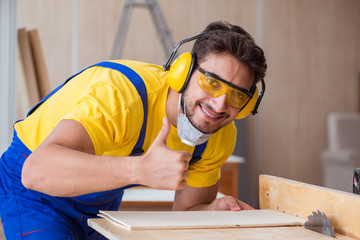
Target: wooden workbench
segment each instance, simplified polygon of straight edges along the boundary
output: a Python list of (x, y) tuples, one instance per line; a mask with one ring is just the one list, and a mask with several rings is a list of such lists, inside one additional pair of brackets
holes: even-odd
[[(260, 178), (259, 188), (260, 208), (280, 211), (295, 216), (306, 219), (313, 211), (319, 210), (326, 213), (334, 226), (337, 238), (345, 240), (350, 239), (360, 239), (360, 196), (353, 194), (338, 191), (298, 182), (266, 175), (262, 175)], [(299, 239), (334, 239), (324, 235), (320, 234), (301, 227), (278, 227), (244, 228), (212, 229), (167, 230), (146, 230), (130, 231), (116, 226), (104, 219), (89, 219), (89, 226), (96, 230), (111, 240), (131, 240), (156, 239), (163, 240), (168, 239), (181, 240), (194, 239), (199, 240), (204, 239), (208, 240), (226, 238), (227, 240), (238, 239), (274, 239), (278, 240)]]

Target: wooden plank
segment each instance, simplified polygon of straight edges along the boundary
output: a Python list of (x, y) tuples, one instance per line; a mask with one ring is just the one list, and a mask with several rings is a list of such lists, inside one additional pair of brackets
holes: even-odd
[(334, 239), (329, 237), (304, 228), (305, 227), (277, 227), (255, 228), (239, 228), (217, 229), (197, 229), (175, 230), (153, 230), (131, 231), (121, 228), (120, 228), (104, 219), (88, 219), (88, 225), (110, 240), (140, 240), (147, 239), (166, 240), (170, 239), (175, 240), (217, 240), (221, 239), (232, 240), (246, 239), (257, 240), (271, 239), (282, 240), (298, 240), (296, 239), (306, 240), (323, 239), (321, 240)]
[(48, 74), (44, 58), (40, 40), (39, 34), (37, 29), (34, 29), (27, 32), (28, 33), (31, 49), (36, 77), (38, 85), (39, 90), (40, 98), (44, 98), (51, 90)]
[(130, 230), (164, 229), (192, 229), (221, 228), (258, 227), (263, 226), (267, 227), (272, 226), (301, 226), (306, 220), (271, 210), (254, 210), (252, 211), (240, 211), (236, 212), (232, 211), (100, 211), (99, 217), (100, 216), (117, 225), (120, 227)]
[(16, 95), (17, 93), (17, 119), (23, 119), (31, 108), (30, 103), (30, 99), (27, 88), (27, 85), (24, 72), (24, 68), (22, 63), (20, 49), (19, 45), (18, 43), (17, 60), (17, 67), (16, 71), (17, 85), (17, 90)]
[(34, 106), (40, 99), (35, 72), (34, 66), (33, 64), (32, 55), (30, 47), (29, 39), (27, 34), (26, 29), (22, 28), (18, 30), (18, 41), (21, 60), (23, 65), (24, 73), (26, 81), (27, 89), (29, 95), (30, 101), (30, 106)]
[(319, 210), (328, 216), (336, 232), (354, 238), (360, 238), (360, 195), (339, 191), (286, 179), (267, 175), (260, 175), (259, 180), (259, 191), (260, 209), (271, 209), (282, 212), (305, 219), (315, 211)]

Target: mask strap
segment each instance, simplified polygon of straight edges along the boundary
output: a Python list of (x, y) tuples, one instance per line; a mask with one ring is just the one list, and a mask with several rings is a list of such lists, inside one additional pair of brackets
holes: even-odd
[(184, 92), (184, 113), (186, 116), (186, 96), (187, 88)]
[[(186, 90), (184, 93), (184, 105), (183, 114), (186, 115)], [(181, 102), (182, 94), (181, 92), (179, 96), (178, 107), (178, 112), (180, 115)]]
[(178, 114), (180, 114), (181, 100), (182, 94), (181, 92), (179, 96), (178, 107)]

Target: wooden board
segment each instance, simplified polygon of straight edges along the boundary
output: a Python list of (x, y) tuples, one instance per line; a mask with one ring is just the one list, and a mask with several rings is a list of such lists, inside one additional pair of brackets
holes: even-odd
[(339, 191), (286, 179), (267, 175), (261, 175), (259, 179), (259, 189), (260, 209), (271, 209), (282, 212), (305, 219), (315, 211), (319, 210), (328, 216), (336, 232), (347, 236), (359, 239), (360, 237), (360, 195)]
[(28, 35), (25, 29), (23, 28), (22, 28), (18, 30), (18, 40), (20, 55), (23, 67), (24, 74), (26, 81), (27, 90), (29, 95), (30, 101), (30, 106), (33, 106), (37, 104), (40, 99), (40, 97), (35, 73), (29, 39)]
[(162, 229), (190, 229), (199, 228), (203, 229), (210, 228), (232, 228), (236, 227), (285, 226), (301, 226), (306, 220), (271, 210), (253, 210), (251, 211), (240, 211), (236, 212), (232, 211), (100, 211), (99, 217), (100, 216), (117, 225), (126, 229), (131, 230)]
[(34, 29), (27, 32), (29, 38), (31, 49), (36, 77), (37, 80), (40, 97), (41, 99), (45, 97), (51, 90), (48, 74), (45, 62), (41, 44), (39, 34), (37, 29)]
[(120, 228), (104, 219), (88, 219), (88, 225), (110, 240), (142, 240), (146, 239), (167, 240), (213, 240), (225, 239), (228, 240), (262, 240), (266, 239), (287, 240), (291, 239), (292, 240), (329, 240), (334, 239), (327, 236), (298, 226), (292, 227), (276, 227), (254, 228), (249, 228), (205, 229), (168, 230), (153, 230), (133, 231), (129, 231), (123, 228)]
[(17, 97), (17, 114), (16, 119), (24, 119), (27, 113), (30, 109), (31, 107), (30, 103), (30, 99), (28, 91), (27, 84), (25, 77), (24, 69), (20, 54), (20, 48), (18, 43), (17, 60), (16, 76), (17, 80), (17, 93), (16, 91)]

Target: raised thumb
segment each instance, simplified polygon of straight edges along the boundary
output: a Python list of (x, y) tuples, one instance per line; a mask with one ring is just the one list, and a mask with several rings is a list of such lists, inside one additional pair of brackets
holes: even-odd
[(158, 142), (162, 143), (166, 145), (166, 141), (171, 129), (170, 123), (167, 118), (168, 117), (164, 117), (163, 120), (162, 128), (160, 130), (155, 140), (157, 142)]

